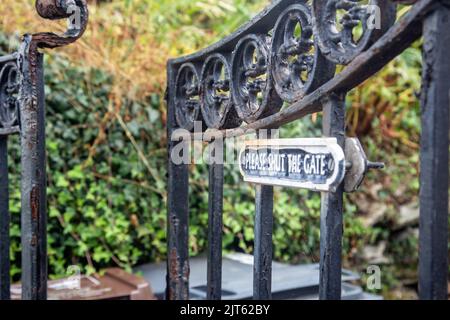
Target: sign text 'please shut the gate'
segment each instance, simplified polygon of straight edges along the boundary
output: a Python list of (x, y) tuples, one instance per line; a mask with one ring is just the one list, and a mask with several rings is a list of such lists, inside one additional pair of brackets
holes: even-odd
[(302, 188), (315, 191), (334, 192), (343, 180), (345, 175), (345, 158), (343, 150), (337, 143), (336, 138), (324, 138), (322, 139), (286, 139), (258, 140), (246, 142), (246, 143), (240, 154), (239, 161), (240, 169), (245, 181), (259, 184)]

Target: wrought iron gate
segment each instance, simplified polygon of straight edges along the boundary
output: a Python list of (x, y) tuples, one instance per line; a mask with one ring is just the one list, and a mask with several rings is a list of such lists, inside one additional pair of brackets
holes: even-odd
[[(218, 130), (228, 138), (242, 135), (251, 130), (278, 128), (313, 113), (323, 112), (323, 136), (334, 137), (343, 148), (345, 143), (345, 97), (348, 92), (372, 76), (423, 35), (423, 87), (421, 95), (422, 112), (420, 214), (420, 299), (447, 299), (448, 245), (448, 153), (450, 74), (450, 18), (450, 0), (411, 0), (405, 1), (371, 0), (368, 5), (363, 1), (349, 0), (277, 0), (236, 32), (208, 48), (188, 56), (170, 60), (167, 69), (168, 128), (169, 146), (167, 299), (189, 299), (189, 251), (188, 246), (189, 218), (189, 175), (188, 164), (171, 162), (170, 155), (184, 141), (172, 136), (180, 128), (192, 132), (196, 120), (206, 124), (209, 130)], [(341, 299), (341, 249), (343, 226), (342, 216), (344, 186), (340, 185), (336, 192), (322, 194), (320, 257), (320, 299)], [(256, 191), (254, 273), (254, 299), (271, 299), (271, 280), (273, 209), (273, 186), (258, 185)], [(221, 299), (223, 165), (214, 163), (209, 166), (209, 215), (207, 289), (207, 299)], [(396, 2), (412, 4), (410, 10), (396, 22)], [(355, 41), (354, 32), (359, 24), (362, 28), (362, 35)], [(337, 64), (345, 66), (340, 73), (335, 73)], [(295, 33), (296, 24), (301, 26), (301, 35)], [(281, 108), (284, 101), (290, 106)]]
[(10, 299), (10, 286), (9, 229), (10, 219), (9, 212), (7, 144), (9, 135), (20, 134), (21, 152), (21, 217), (22, 275), (22, 300), (42, 300), (47, 298), (47, 253), (46, 228), (47, 224), (46, 193), (45, 128), (45, 117), (43, 67), (43, 55), (38, 49), (65, 46), (77, 40), (84, 33), (88, 19), (86, 0), (36, 0), (36, 9), (40, 16), (47, 19), (57, 19), (68, 18), (69, 24), (67, 32), (62, 35), (51, 33), (38, 33), (31, 35), (25, 35), (19, 51), (7, 56), (0, 57), (0, 300)]

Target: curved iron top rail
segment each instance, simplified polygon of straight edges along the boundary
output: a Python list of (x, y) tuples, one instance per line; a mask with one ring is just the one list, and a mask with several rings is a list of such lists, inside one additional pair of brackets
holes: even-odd
[[(275, 128), (310, 114), (322, 111), (322, 99), (332, 93), (347, 92), (372, 76), (422, 35), (422, 20), (441, 1), (429, 0), (411, 1), (371, 0), (367, 6), (360, 1), (334, 0), (279, 0), (274, 2), (254, 18), (231, 35), (203, 50), (187, 56), (169, 60), (169, 88), (173, 99), (176, 125), (191, 132), (195, 121), (203, 121), (209, 129), (223, 130), (226, 137), (243, 135), (248, 130)], [(396, 23), (396, 3), (416, 4)], [(346, 66), (339, 74), (335, 73), (337, 64)], [(284, 102), (288, 107), (282, 108)]]

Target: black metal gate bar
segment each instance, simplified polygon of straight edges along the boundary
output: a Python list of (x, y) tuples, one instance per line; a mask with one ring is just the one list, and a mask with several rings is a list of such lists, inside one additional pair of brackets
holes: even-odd
[(253, 288), (255, 300), (268, 300), (272, 299), (272, 294), (271, 290), (272, 286), (272, 265), (273, 247), (272, 243), (273, 223), (273, 204), (274, 188), (270, 186), (258, 185), (256, 187), (255, 211), (254, 252), (254, 281)]
[(175, 147), (184, 145), (186, 154), (181, 153), (182, 156), (189, 156), (190, 145), (190, 141), (171, 141), (172, 134), (177, 127), (176, 123), (174, 93), (172, 90), (175, 88), (175, 75), (172, 67), (169, 63), (168, 70), (168, 118), (167, 122), (168, 132), (168, 184), (168, 210), (167, 214), (168, 232), (168, 257), (167, 266), (168, 270), (167, 279), (167, 290), (166, 295), (168, 300), (187, 300), (189, 297), (189, 237), (188, 233), (189, 229), (189, 203), (188, 199), (189, 185), (188, 164), (183, 163), (179, 164), (175, 164), (171, 156)]
[(17, 54), (0, 57), (0, 150), (0, 300), (10, 300), (10, 258), (9, 254), (10, 246), (10, 223), (9, 200), (8, 152), (8, 136), (19, 132), (17, 120), (18, 115), (16, 93), (17, 95), (18, 85)]
[[(274, 189), (272, 186), (258, 185), (255, 188), (256, 192), (255, 201), (254, 243), (254, 259), (253, 298), (256, 300), (268, 300), (272, 299), (272, 269), (273, 247), (273, 205)], [(259, 134), (264, 131), (258, 132), (258, 139), (272, 138), (272, 132), (265, 134)]]
[(9, 210), (8, 173), (8, 163), (7, 144), (8, 136), (0, 136), (0, 300), (10, 300), (10, 258), (9, 254), (10, 246), (9, 226), (10, 222)]
[[(208, 234), (208, 247), (207, 270), (207, 300), (220, 300), (222, 297), (222, 242), (223, 216), (223, 193), (224, 173), (223, 156), (222, 158), (222, 163), (209, 163), (209, 191)], [(216, 153), (215, 158), (220, 161)], [(213, 144), (217, 142), (212, 142)]]
[(45, 133), (44, 89), (43, 74), (43, 55), (37, 51), (37, 48), (32, 46), (31, 36), (26, 36), (23, 43), (20, 54), (21, 66), (21, 85), (19, 95), (20, 106), (22, 166), (21, 209), (22, 269), (22, 300), (45, 300), (47, 296), (47, 251), (46, 228), (47, 223), (46, 204)]
[[(341, 261), (343, 228), (343, 184), (341, 184), (335, 193), (322, 193), (321, 208), (320, 241), (320, 279), (319, 298), (322, 300), (341, 300), (341, 273), (342, 265)], [(323, 100), (323, 132), (324, 136), (337, 138), (339, 144), (343, 149), (345, 146), (345, 94), (331, 94)]]
[(435, 299), (447, 300), (448, 266), (448, 220), (449, 154), (450, 63), (449, 55), (450, 51), (450, 9), (442, 4), (425, 19), (423, 32), (424, 38), (423, 53), (424, 57), (423, 68), (422, 107), (421, 167), (420, 214), (420, 227), (419, 290), (420, 298), (428, 300)]

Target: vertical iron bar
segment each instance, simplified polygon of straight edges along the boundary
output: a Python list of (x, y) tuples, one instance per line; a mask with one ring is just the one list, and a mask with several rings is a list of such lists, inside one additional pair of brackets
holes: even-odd
[[(343, 227), (343, 183), (335, 193), (322, 193), (321, 208), (320, 243), (320, 277), (319, 298), (322, 300), (341, 300), (341, 262)], [(345, 94), (332, 94), (323, 100), (323, 132), (324, 136), (337, 138), (339, 145), (344, 149), (345, 139)]]
[(189, 239), (188, 235), (189, 229), (189, 206), (188, 195), (189, 189), (188, 164), (176, 164), (172, 161), (171, 156), (173, 149), (181, 144), (187, 144), (185, 150), (188, 153), (190, 141), (171, 141), (172, 133), (177, 128), (175, 114), (174, 94), (175, 82), (175, 71), (173, 66), (169, 62), (168, 67), (168, 86), (167, 90), (168, 108), (168, 132), (168, 201), (168, 218), (167, 222), (168, 226), (168, 240), (167, 281), (166, 298), (169, 300), (189, 300)]
[(22, 210), (21, 214), (22, 250), (22, 300), (45, 300), (47, 296), (47, 258), (46, 223), (47, 219), (46, 212), (46, 182), (45, 147), (45, 119), (43, 73), (43, 55), (32, 45), (31, 36), (26, 36), (21, 50), (21, 86), (19, 94), (20, 108), (21, 132), (22, 175), (21, 200)]
[(9, 206), (9, 192), (8, 187), (9, 183), (8, 174), (8, 160), (7, 145), (8, 137), (6, 136), (0, 136), (0, 300), (10, 300), (10, 255), (9, 257), (10, 244), (9, 227), (10, 223)]
[[(256, 187), (255, 211), (254, 234), (254, 279), (253, 283), (254, 289), (254, 300), (268, 300), (272, 299), (272, 269), (273, 247), (272, 239), (273, 229), (273, 203), (274, 189), (272, 186), (258, 185)], [(269, 134), (263, 136), (258, 133), (258, 139), (270, 138)]]
[[(224, 178), (223, 151), (222, 153), (222, 162), (220, 163), (214, 162), (209, 165), (209, 218), (208, 241), (207, 279), (207, 300), (220, 300), (222, 296), (222, 252), (223, 204), (223, 188)], [(216, 153), (215, 158), (219, 157), (217, 154), (219, 143), (214, 149)], [(210, 144), (217, 143), (216, 140)]]
[(422, 110), (421, 161), (420, 182), (420, 229), (419, 252), (419, 294), (421, 300), (447, 300), (448, 266), (448, 215), (449, 159), (449, 120), (450, 64), (449, 54), (450, 50), (450, 9), (441, 4), (424, 21), (423, 33), (424, 37), (423, 54), (424, 58), (423, 63)]
[(45, 130), (46, 126), (45, 105), (44, 78), (44, 67), (43, 65), (44, 55), (39, 53), (37, 59), (37, 94), (38, 110), (37, 114), (38, 124), (38, 137), (37, 150), (38, 154), (37, 165), (37, 182), (39, 186), (39, 217), (37, 235), (38, 233), (38, 252), (37, 257), (39, 284), (37, 290), (38, 300), (47, 300), (47, 284), (48, 272), (47, 249), (47, 184), (46, 161), (46, 137)]

